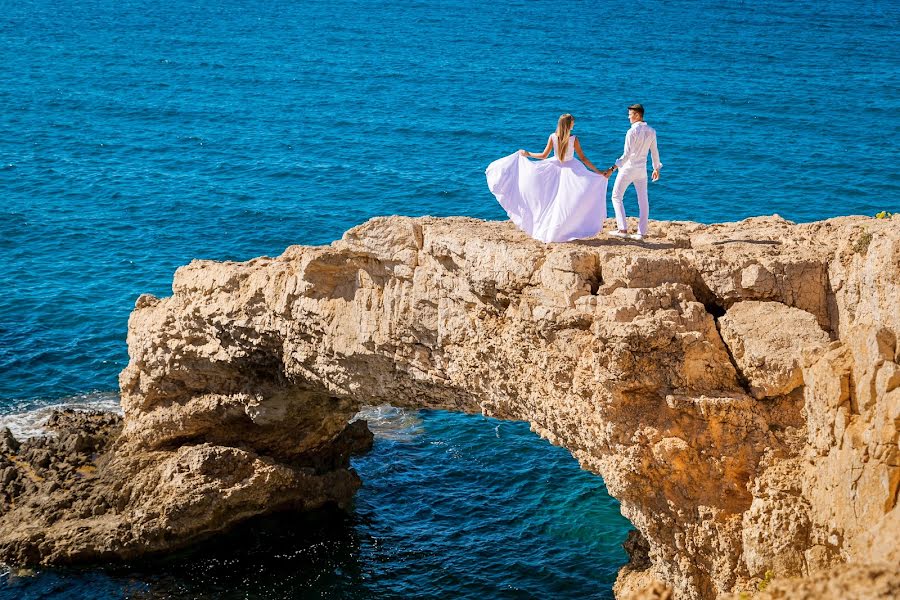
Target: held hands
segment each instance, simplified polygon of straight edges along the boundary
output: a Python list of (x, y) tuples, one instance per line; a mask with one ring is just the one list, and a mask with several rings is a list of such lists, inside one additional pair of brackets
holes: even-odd
[(651, 174), (652, 181), (657, 181), (660, 177), (660, 173), (658, 169), (654, 169), (656, 170), (653, 170), (652, 175)]

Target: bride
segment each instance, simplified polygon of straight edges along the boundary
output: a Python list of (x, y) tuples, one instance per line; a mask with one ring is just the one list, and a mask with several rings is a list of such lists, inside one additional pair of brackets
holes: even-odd
[[(571, 134), (575, 118), (570, 114), (563, 114), (559, 118), (556, 130), (549, 137), (543, 153), (537, 154), (523, 150), (492, 162), (486, 169), (488, 187), (516, 225), (535, 239), (545, 242), (558, 242), (594, 236), (600, 232), (606, 217), (606, 192), (609, 173), (598, 170), (586, 157), (576, 136)], [(547, 160), (552, 148), (555, 157)], [(540, 162), (532, 162), (527, 158), (539, 158)], [(575, 152), (582, 162), (574, 159)]]

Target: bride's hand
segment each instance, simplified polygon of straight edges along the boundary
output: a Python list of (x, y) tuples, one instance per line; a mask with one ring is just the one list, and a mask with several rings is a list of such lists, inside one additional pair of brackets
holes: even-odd
[(520, 148), (519, 153), (522, 156), (528, 156), (528, 152), (525, 150)]

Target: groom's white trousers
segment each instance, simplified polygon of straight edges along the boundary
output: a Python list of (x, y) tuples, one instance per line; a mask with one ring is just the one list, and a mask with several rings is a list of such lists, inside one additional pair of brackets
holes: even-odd
[(623, 198), (627, 187), (633, 183), (637, 193), (639, 209), (639, 220), (638, 233), (646, 236), (648, 229), (649, 210), (648, 187), (648, 181), (646, 169), (629, 169), (618, 171), (612, 193), (612, 201), (615, 212), (618, 229), (623, 232), (627, 230), (626, 216), (623, 203)]

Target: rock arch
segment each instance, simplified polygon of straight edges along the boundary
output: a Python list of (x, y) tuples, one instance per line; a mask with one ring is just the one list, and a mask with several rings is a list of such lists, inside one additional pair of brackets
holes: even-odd
[[(896, 333), (900, 330), (900, 235), (895, 224), (864, 221), (873, 237), (864, 256), (852, 248), (862, 220), (842, 219), (797, 226), (774, 216), (732, 224), (658, 223), (658, 236), (643, 244), (600, 239), (548, 246), (529, 239), (509, 224), (474, 220), (390, 217), (370, 220), (328, 247), (290, 247), (278, 258), (261, 257), (244, 263), (196, 261), (176, 271), (171, 298), (140, 297), (129, 321), (129, 364), (119, 378), (126, 420), (90, 487), (109, 509), (48, 522), (36, 508), (33, 528), (9, 532), (15, 510), (0, 516), (0, 554), (54, 563), (125, 555), (173, 547), (276, 507), (308, 508), (349, 499), (359, 483), (347, 458), (372, 440), (360, 424), (346, 425), (361, 405), (381, 403), (462, 411), (531, 422), (533, 431), (570, 451), (585, 469), (600, 474), (644, 539), (648, 560), (623, 569), (617, 588), (621, 595), (655, 580), (675, 588), (678, 598), (711, 598), (750, 586), (771, 569), (779, 576), (807, 576), (842, 562), (895, 562), (899, 557), (897, 425), (900, 388)], [(834, 504), (838, 491), (850, 495), (849, 507)], [(845, 468), (857, 474), (853, 485), (841, 479)]]

